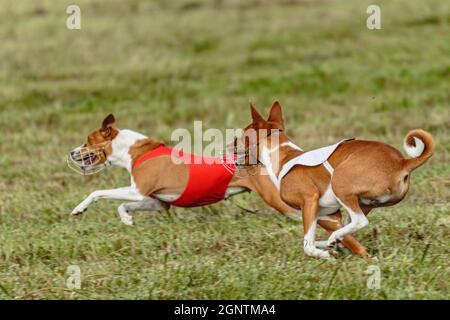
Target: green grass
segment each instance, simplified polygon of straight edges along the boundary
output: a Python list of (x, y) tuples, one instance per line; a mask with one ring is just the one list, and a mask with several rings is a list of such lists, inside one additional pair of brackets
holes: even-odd
[[(369, 31), (365, 26), (366, 7), (374, 1), (200, 1), (75, 1), (82, 10), (82, 30), (70, 31), (65, 28), (65, 8), (74, 1), (0, 1), (0, 130), (0, 297), (6, 299), (80, 298), (97, 299), (243, 298), (256, 299), (449, 299), (450, 147), (450, 80), (449, 4), (441, 0), (400, 1), (378, 1), (382, 11), (382, 30)], [(241, 195), (217, 205), (191, 209), (174, 208), (170, 213), (136, 213), (134, 227), (123, 226), (116, 216), (117, 202), (98, 202), (83, 217), (70, 217), (69, 212), (92, 190), (128, 185), (127, 174), (116, 168), (89, 178), (78, 176), (65, 166), (65, 152), (80, 144), (90, 130), (96, 128), (107, 113), (115, 112), (119, 127), (128, 127), (169, 142), (171, 131), (179, 127), (192, 128), (192, 120), (203, 120), (205, 127), (228, 128), (245, 126), (249, 121), (248, 100), (252, 100), (264, 113), (275, 98), (284, 105), (288, 134), (305, 149), (326, 145), (345, 137), (380, 140), (401, 148), (403, 138), (409, 129), (422, 128), (431, 132), (437, 141), (436, 155), (425, 165), (413, 173), (410, 193), (398, 206), (376, 210), (369, 215), (370, 225), (356, 235), (370, 250), (371, 257), (365, 260), (343, 252), (335, 262), (308, 258), (302, 253), (302, 224), (284, 218), (262, 204), (256, 195)], [(82, 272), (82, 289), (73, 291), (66, 288), (67, 266), (79, 265)], [(371, 264), (380, 267), (382, 277), (380, 290), (367, 289), (367, 270)], [(236, 204), (257, 211), (254, 215), (238, 208)]]

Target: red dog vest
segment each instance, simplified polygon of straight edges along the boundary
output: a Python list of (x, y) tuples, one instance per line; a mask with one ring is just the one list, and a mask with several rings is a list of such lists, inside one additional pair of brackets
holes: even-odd
[(234, 174), (236, 167), (232, 161), (227, 161), (228, 158), (220, 158), (204, 157), (193, 154), (188, 154), (184, 153), (180, 150), (174, 150), (168, 147), (161, 145), (138, 158), (133, 165), (133, 169), (149, 159), (165, 155), (174, 155), (189, 164), (189, 177), (187, 185), (180, 197), (169, 203), (176, 206), (184, 207), (205, 206), (223, 200), (225, 195), (226, 190)]

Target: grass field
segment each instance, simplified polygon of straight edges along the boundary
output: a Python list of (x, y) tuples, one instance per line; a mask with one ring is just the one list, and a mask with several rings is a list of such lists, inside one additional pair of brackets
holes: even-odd
[[(6, 299), (168, 299), (175, 298), (198, 299), (449, 299), (450, 154), (450, 5), (443, 0), (397, 1), (377, 1), (382, 13), (382, 30), (366, 29), (366, 7), (374, 1), (359, 0), (333, 1), (294, 0), (216, 1), (193, 0), (179, 1), (64, 1), (0, 0), (0, 195), (0, 297)], [(273, 99), (279, 99), (284, 107), (288, 134), (305, 149), (323, 146), (345, 137), (382, 140), (399, 148), (409, 129), (422, 128), (432, 133), (438, 146), (433, 159), (413, 173), (410, 192), (400, 205), (371, 212), (368, 226), (356, 235), (370, 250), (370, 258), (362, 259), (342, 251), (338, 260), (326, 261), (306, 257), (302, 251), (302, 224), (282, 217), (267, 207), (254, 194), (244, 194), (212, 206), (190, 209), (172, 208), (170, 213), (136, 213), (133, 227), (124, 226), (115, 214), (119, 202), (99, 202), (81, 217), (70, 217), (70, 212), (85, 196), (97, 189), (125, 186), (129, 183), (127, 173), (115, 168), (91, 177), (78, 176), (65, 166), (65, 152), (82, 143), (87, 133), (98, 126), (106, 114), (113, 111), (121, 128), (127, 127), (169, 142), (171, 131), (178, 127), (192, 128), (194, 120), (203, 120), (204, 126), (223, 129), (244, 127), (249, 121), (248, 100), (266, 113)], [(65, 7), (74, 2), (81, 7), (82, 30), (67, 30)], [(68, 265), (79, 265), (82, 273), (82, 288), (75, 291), (66, 287)], [(368, 268), (373, 264), (381, 270), (381, 287), (377, 290), (367, 288)], [(238, 206), (257, 212), (251, 214)], [(318, 238), (327, 236), (321, 231)]]

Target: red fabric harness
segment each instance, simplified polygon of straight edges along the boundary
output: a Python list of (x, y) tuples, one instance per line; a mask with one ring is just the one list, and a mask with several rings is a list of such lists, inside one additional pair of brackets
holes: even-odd
[(226, 190), (234, 174), (236, 168), (234, 162), (230, 158), (212, 157), (204, 157), (197, 155), (184, 153), (180, 150), (175, 150), (165, 146), (161, 145), (138, 158), (133, 164), (132, 168), (134, 169), (145, 161), (155, 157), (167, 155), (179, 158), (185, 163), (189, 163), (189, 179), (186, 187), (180, 197), (173, 201), (168, 203), (172, 205), (183, 207), (191, 207), (208, 205), (223, 200), (225, 195)]

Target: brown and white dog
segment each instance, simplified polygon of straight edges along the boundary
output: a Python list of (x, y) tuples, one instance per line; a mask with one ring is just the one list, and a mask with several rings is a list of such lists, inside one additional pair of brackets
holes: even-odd
[[(287, 163), (305, 152), (293, 143), (284, 132), (284, 123), (280, 103), (274, 102), (267, 122), (251, 104), (252, 123), (244, 129), (258, 132), (257, 158), (266, 167), (274, 184), (278, 186), (282, 201), (291, 207), (302, 211), (304, 231), (304, 250), (307, 255), (322, 258), (330, 258), (330, 250), (339, 241), (343, 241), (352, 251), (361, 255), (366, 255), (368, 251), (352, 238), (348, 238), (351, 234), (368, 225), (367, 214), (374, 208), (393, 205), (401, 201), (405, 196), (409, 187), (411, 172), (432, 156), (435, 146), (431, 135), (420, 129), (410, 131), (404, 141), (404, 148), (410, 159), (405, 159), (399, 151), (390, 145), (375, 141), (356, 140), (346, 141), (340, 144), (323, 165), (313, 166), (294, 165), (283, 177), (278, 177)], [(332, 233), (327, 241), (319, 242), (315, 241), (315, 233), (317, 223)], [(343, 227), (340, 223), (341, 217), (340, 208), (346, 208), (350, 222)]]

